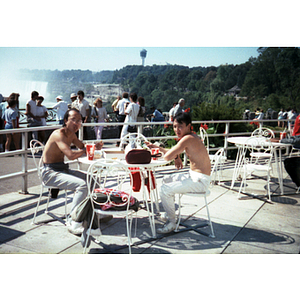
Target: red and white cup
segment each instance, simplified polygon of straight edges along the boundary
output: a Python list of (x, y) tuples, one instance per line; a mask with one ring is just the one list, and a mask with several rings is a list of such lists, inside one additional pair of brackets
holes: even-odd
[(88, 159), (88, 160), (92, 160), (94, 159), (95, 145), (96, 144), (87, 144), (86, 147), (86, 152)]
[[(159, 153), (159, 148), (152, 148), (151, 150), (151, 154), (154, 155)], [(157, 160), (159, 158), (155, 157), (152, 157), (153, 160)]]
[(281, 139), (286, 138), (286, 132), (280, 132), (280, 140), (283, 140)]

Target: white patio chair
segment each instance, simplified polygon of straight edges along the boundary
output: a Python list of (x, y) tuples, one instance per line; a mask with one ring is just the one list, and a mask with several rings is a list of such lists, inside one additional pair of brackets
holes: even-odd
[[(135, 211), (130, 206), (130, 200), (133, 199), (130, 182), (132, 182), (132, 176), (130, 171), (127, 166), (120, 162), (113, 160), (103, 160), (101, 161), (96, 161), (92, 164), (90, 166), (87, 172), (87, 183), (89, 192), (88, 196), (91, 202), (93, 211), (93, 215), (87, 231), (87, 236), (83, 252), (84, 254), (88, 246), (90, 237), (93, 233), (92, 228), (93, 222), (95, 215), (109, 215), (125, 217), (126, 219), (126, 228), (128, 241), (129, 253), (131, 253), (131, 238), (132, 216)], [(124, 202), (122, 205), (125, 210), (103, 210), (97, 201), (99, 190), (107, 191), (106, 200), (105, 204), (114, 206), (114, 204), (111, 200), (111, 198), (114, 194), (121, 191), (127, 193), (128, 197), (123, 198)], [(102, 235), (100, 227), (98, 223), (100, 233), (100, 237)], [(97, 236), (98, 242), (101, 238)]]
[(275, 138), (275, 134), (271, 129), (263, 127), (259, 128), (258, 128), (253, 131), (251, 135), (253, 137), (260, 137), (271, 138)]
[(211, 175), (212, 181), (211, 179), (211, 184), (216, 184), (217, 180), (219, 185), (222, 178), (223, 167), (225, 162), (226, 162), (227, 158), (225, 155), (225, 150), (224, 148), (220, 148), (213, 156), (212, 154), (211, 160), (212, 168)]
[(205, 129), (201, 127), (200, 128), (200, 137), (207, 150), (208, 154), (209, 152), (209, 138), (207, 133)]
[(292, 146), (291, 153), (290, 151), (289, 157), (292, 157), (294, 155), (299, 155), (300, 153), (300, 147), (298, 147)]
[[(266, 173), (267, 177), (267, 182), (268, 198), (271, 202), (270, 183), (270, 172), (272, 171), (272, 167), (271, 163), (273, 158), (274, 148), (271, 142), (265, 140), (263, 141), (254, 137), (250, 137), (245, 143), (242, 153), (242, 162), (241, 166), (243, 170), (243, 175), (239, 191), (238, 198), (242, 190), (245, 192), (246, 187), (246, 183), (247, 177), (255, 172), (262, 172)], [(250, 157), (246, 156), (249, 154)]]
[[(39, 141), (34, 139), (30, 141), (30, 148), (35, 165), (37, 169), (38, 179), (39, 177), (41, 187), (39, 199), (38, 199), (36, 208), (33, 219), (32, 224), (36, 224), (35, 221), (36, 217), (42, 197), (42, 196), (44, 189), (48, 189), (48, 196), (47, 201), (46, 208), (44, 213), (48, 214), (48, 210), (51, 194), (51, 189), (54, 188), (58, 188), (53, 186), (47, 185), (43, 182), (41, 174), (41, 170), (43, 163), (42, 156), (44, 148), (44, 145)], [(65, 218), (67, 221), (67, 192), (65, 189)]]
[[(178, 195), (178, 215), (176, 227), (175, 231), (179, 231), (178, 230), (181, 220), (181, 199), (183, 195), (187, 195), (193, 197), (202, 197), (204, 198), (207, 215), (208, 220), (208, 224), (210, 228), (211, 233), (208, 236), (214, 238), (215, 236), (212, 223), (211, 220), (208, 205), (207, 198), (210, 194), (210, 190), (209, 189), (205, 192), (193, 192), (181, 194)], [(220, 174), (217, 174), (222, 171), (223, 166), (225, 159), (224, 152), (224, 148), (220, 148), (213, 156), (212, 162), (213, 160), (211, 175), (211, 185), (210, 183), (211, 189), (216, 182), (218, 177), (218, 181), (220, 184)]]
[(127, 133), (122, 139), (121, 137), (120, 147), (121, 149), (123, 145), (127, 145), (130, 144), (131, 146), (131, 148), (143, 148), (143, 143), (148, 141), (146, 137), (143, 134), (139, 133)]
[[(207, 133), (205, 129), (201, 127), (200, 128), (200, 137), (206, 148), (210, 158), (212, 164), (214, 162), (215, 156), (218, 153), (212, 154), (210, 152), (209, 138)], [(224, 149), (222, 152), (222, 159), (224, 163), (227, 159), (225, 155)], [(219, 150), (222, 149), (221, 147)]]

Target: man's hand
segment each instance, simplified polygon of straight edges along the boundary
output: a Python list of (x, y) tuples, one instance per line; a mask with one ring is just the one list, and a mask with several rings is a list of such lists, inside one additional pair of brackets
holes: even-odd
[(97, 150), (101, 150), (104, 144), (103, 141), (101, 141), (95, 144), (95, 149)]
[(175, 161), (175, 167), (178, 169), (182, 169), (183, 168), (183, 164), (181, 158), (179, 157), (176, 159), (175, 159), (174, 163)]
[(151, 149), (154, 148), (159, 148), (159, 146), (153, 144), (147, 141), (145, 141), (146, 146)]

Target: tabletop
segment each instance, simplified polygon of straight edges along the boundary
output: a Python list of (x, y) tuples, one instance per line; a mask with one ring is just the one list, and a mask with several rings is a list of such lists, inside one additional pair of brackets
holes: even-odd
[[(154, 160), (152, 159), (150, 163), (146, 164), (128, 164), (125, 159), (111, 159), (114, 160), (117, 162), (120, 162), (127, 166), (127, 167), (138, 168), (153, 168), (165, 165), (169, 163), (169, 161), (166, 161), (162, 159)], [(101, 159), (87, 160), (89, 159), (85, 156), (78, 158), (78, 161), (81, 163), (88, 164), (90, 165), (95, 162), (98, 161), (100, 162), (105, 160), (102, 157)]]
[[(237, 145), (245, 145), (247, 140), (248, 140), (252, 137), (251, 136), (239, 136), (235, 137), (228, 137), (228, 142), (233, 143)], [(271, 142), (271, 144), (275, 147), (285, 148), (288, 146), (290, 146), (290, 144), (287, 144), (279, 142)], [(253, 137), (253, 138), (257, 139), (262, 143), (267, 142), (268, 139), (264, 137)]]

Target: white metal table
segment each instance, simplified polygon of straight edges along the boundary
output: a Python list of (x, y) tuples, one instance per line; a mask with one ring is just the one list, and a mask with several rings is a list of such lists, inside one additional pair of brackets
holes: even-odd
[[(164, 160), (161, 158), (157, 160), (152, 159), (150, 163), (146, 164), (129, 164), (123, 159), (115, 159), (121, 162), (129, 168), (132, 172), (139, 170), (141, 178), (141, 184), (142, 182), (141, 188), (143, 192), (143, 198), (148, 214), (151, 230), (153, 238), (157, 237), (156, 236), (155, 221), (154, 206), (154, 202), (159, 213), (158, 200), (158, 196), (156, 180), (156, 168), (167, 164), (170, 162)], [(90, 165), (96, 161), (100, 161), (104, 159), (94, 160), (88, 160), (86, 156), (78, 158), (78, 161), (81, 163)], [(147, 195), (145, 188), (145, 181), (148, 177), (149, 183), (149, 199), (146, 199), (145, 195)], [(149, 209), (148, 200), (150, 201), (151, 210)], [(153, 182), (152, 178), (151, 173), (153, 174), (154, 182)]]
[[(232, 189), (240, 170), (242, 159), (242, 154), (243, 148), (246, 144), (250, 137), (248, 136), (241, 136), (239, 137), (230, 137), (228, 138), (228, 142), (233, 143), (238, 147), (238, 150), (233, 174), (231, 186), (230, 188)], [(274, 155), (275, 160), (277, 168), (278, 180), (281, 194), (282, 196), (284, 192), (283, 187), (283, 174), (282, 153), (282, 149), (286, 149), (291, 146), (290, 144), (286, 144), (278, 142), (271, 142), (272, 146), (275, 148)], [(259, 139), (262, 144), (267, 142), (267, 138), (263, 137), (257, 137), (257, 139)], [(276, 150), (279, 150), (279, 157)]]

